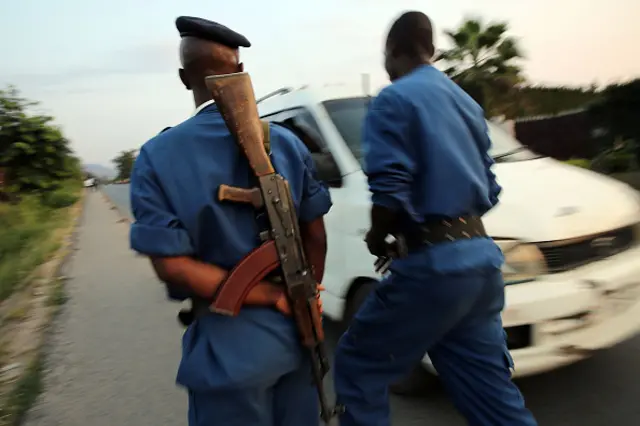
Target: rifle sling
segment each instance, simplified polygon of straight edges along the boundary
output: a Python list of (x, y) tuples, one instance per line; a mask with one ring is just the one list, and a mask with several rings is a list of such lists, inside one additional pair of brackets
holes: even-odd
[(263, 140), (263, 144), (265, 151), (268, 155), (271, 153), (270, 135), (270, 131), (269, 122), (265, 121), (261, 121), (262, 126), (263, 130), (264, 139)]

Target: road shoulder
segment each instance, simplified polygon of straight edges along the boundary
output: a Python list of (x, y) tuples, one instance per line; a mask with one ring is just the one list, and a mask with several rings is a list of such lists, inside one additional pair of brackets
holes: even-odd
[(51, 236), (51, 243), (58, 247), (48, 259), (34, 270), (11, 296), (0, 304), (0, 426), (12, 426), (20, 423), (41, 390), (41, 375), (44, 358), (44, 346), (48, 329), (60, 307), (65, 301), (63, 268), (73, 251), (75, 232), (82, 216), (85, 199), (84, 193), (79, 201), (68, 210), (67, 225), (55, 231)]

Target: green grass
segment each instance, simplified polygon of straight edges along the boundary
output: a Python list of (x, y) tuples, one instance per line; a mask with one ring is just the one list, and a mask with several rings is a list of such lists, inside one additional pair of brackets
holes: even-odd
[(50, 306), (59, 306), (64, 304), (67, 300), (67, 296), (65, 291), (65, 287), (66, 279), (62, 277), (60, 277), (55, 280), (51, 293), (46, 303)]
[(61, 241), (55, 238), (55, 231), (69, 224), (69, 209), (79, 198), (81, 188), (77, 185), (69, 184), (56, 191), (45, 196), (39, 195), (32, 195), (24, 196), (18, 204), (0, 204), (0, 302), (8, 298), (34, 269), (60, 247)]
[(33, 404), (42, 390), (43, 369), (44, 365), (44, 356), (41, 351), (32, 361), (22, 376), (19, 378), (8, 397), (7, 403), (2, 407), (0, 407), (0, 426), (16, 426), (22, 423), (24, 417), (28, 410)]

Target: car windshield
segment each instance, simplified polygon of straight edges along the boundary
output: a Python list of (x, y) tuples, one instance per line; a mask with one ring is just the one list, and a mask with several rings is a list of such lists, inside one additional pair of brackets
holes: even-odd
[[(358, 161), (362, 164), (364, 155), (361, 144), (363, 123), (371, 98), (365, 97), (336, 99), (323, 102), (323, 105), (335, 126), (349, 148)], [(491, 122), (487, 122), (492, 143), (490, 154), (496, 161), (502, 162), (527, 160), (540, 157), (538, 155), (530, 151), (506, 131)]]

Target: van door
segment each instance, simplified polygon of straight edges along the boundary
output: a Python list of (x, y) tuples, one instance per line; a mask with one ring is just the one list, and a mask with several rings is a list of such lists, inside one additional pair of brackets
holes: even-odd
[[(327, 146), (326, 142), (316, 121), (309, 111), (304, 108), (295, 108), (261, 117), (262, 120), (276, 122), (288, 128), (302, 140), (310, 151), (317, 173), (317, 178), (326, 184), (334, 202), (332, 209), (325, 218), (325, 225), (327, 233), (328, 247), (324, 278), (323, 283), (328, 293), (339, 295), (344, 286), (345, 269), (344, 234), (341, 229), (344, 220), (343, 203), (336, 202), (342, 194), (343, 177), (339, 167)], [(331, 306), (326, 305), (329, 300), (325, 300), (325, 311), (330, 315)]]

